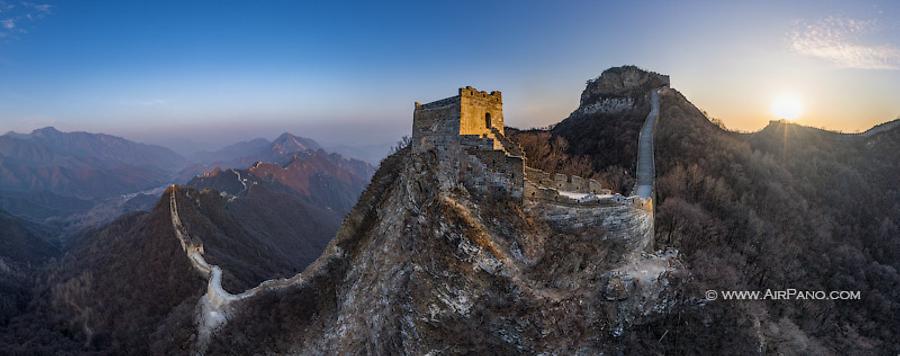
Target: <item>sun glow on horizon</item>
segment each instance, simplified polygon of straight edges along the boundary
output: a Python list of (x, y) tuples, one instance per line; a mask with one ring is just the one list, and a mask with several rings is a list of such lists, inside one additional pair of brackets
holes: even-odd
[(770, 108), (773, 115), (778, 119), (795, 120), (803, 113), (804, 108), (803, 103), (799, 96), (792, 94), (782, 94), (774, 98)]

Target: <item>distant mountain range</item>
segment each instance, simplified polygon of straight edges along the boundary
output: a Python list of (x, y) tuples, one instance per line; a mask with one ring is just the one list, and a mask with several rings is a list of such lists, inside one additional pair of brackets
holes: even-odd
[[(387, 156), (394, 143), (359, 145), (321, 145), (311, 139), (300, 137), (288, 133), (284, 133), (273, 141), (262, 138), (239, 142), (214, 151), (203, 151), (195, 153), (189, 156), (191, 161), (204, 164), (225, 163), (232, 167), (222, 167), (230, 168), (246, 167), (251, 159), (238, 160), (243, 157), (252, 156), (256, 158), (264, 158), (268, 156), (278, 156), (298, 151), (323, 149), (328, 152), (336, 153), (348, 158), (358, 159), (376, 166), (381, 160)], [(268, 159), (259, 159), (264, 161)]]
[(194, 162), (222, 168), (245, 168), (258, 161), (269, 162), (281, 162), (290, 157), (293, 153), (320, 150), (321, 146), (312, 139), (300, 137), (287, 133), (283, 133), (272, 142), (262, 138), (239, 142), (216, 151), (206, 151), (195, 154), (192, 158)]
[(204, 282), (190, 266), (174, 233), (169, 201), (172, 196), (180, 201), (177, 213), (188, 229), (201, 240), (206, 259), (224, 269), (223, 287), (231, 291), (245, 290), (267, 279), (286, 278), (300, 272), (321, 255), (374, 172), (368, 164), (319, 151), (296, 152), (286, 164), (259, 163), (247, 169), (216, 169), (194, 179), (184, 187), (167, 189), (149, 211), (127, 214), (99, 228), (86, 230), (72, 240), (66, 254), (38, 290), (45, 297), (34, 303), (24, 319), (18, 319), (44, 337), (57, 350), (78, 351), (62, 335), (71, 333), (87, 340), (88, 349), (116, 353), (133, 353), (138, 350), (159, 348), (160, 354), (171, 354), (174, 344), (163, 342), (147, 346), (147, 335), (170, 335), (180, 340), (193, 323), (193, 306), (204, 289)]
[[(260, 139), (241, 143), (193, 157), (202, 163), (188, 165), (179, 160), (181, 172), (166, 171), (169, 182), (180, 173), (188, 183), (179, 189), (149, 190), (89, 200), (53, 194), (56, 201), (73, 200), (71, 209), (57, 208), (59, 215), (45, 220), (66, 235), (64, 247), (52, 237), (57, 231), (40, 234), (27, 233), (40, 225), (0, 214), (0, 281), (4, 303), (0, 303), (0, 345), (11, 345), (26, 337), (41, 344), (48, 353), (94, 351), (121, 353), (142, 353), (158, 349), (163, 354), (171, 352), (172, 343), (146, 344), (148, 335), (169, 334), (180, 339), (193, 322), (191, 308), (203, 290), (203, 279), (191, 269), (174, 234), (169, 199), (177, 195), (180, 219), (202, 242), (207, 260), (224, 268), (223, 286), (229, 290), (244, 290), (268, 279), (289, 277), (303, 270), (320, 255), (368, 183), (375, 169), (370, 164), (324, 151), (315, 141), (285, 133), (272, 142)], [(26, 268), (7, 260), (3, 253), (29, 262), (37, 268)], [(35, 352), (34, 346), (18, 345), (7, 351)], [(73, 335), (87, 341), (86, 346), (65, 335)], [(19, 193), (17, 201), (29, 201), (29, 196)], [(85, 160), (100, 161), (84, 152)], [(30, 135), (11, 134), (21, 140)]]
[(92, 201), (101, 200), (160, 186), (170, 182), (173, 176), (187, 165), (187, 160), (170, 150), (162, 147), (137, 143), (114, 136), (81, 132), (64, 133), (50, 127), (33, 131), (29, 134), (8, 133), (0, 137), (0, 206), (14, 214), (39, 219), (70, 214), (92, 206)]
[(183, 168), (188, 163), (185, 159), (172, 151), (162, 147), (137, 143), (114, 136), (81, 132), (64, 133), (50, 127), (27, 134), (8, 133), (0, 137), (0, 191), (48, 191), (56, 194), (86, 199), (103, 198), (150, 188), (167, 182), (171, 174)]
[[(142, 192), (159, 194), (160, 188), (171, 183), (191, 181), (194, 177), (216, 169), (245, 169), (259, 162), (285, 165), (309, 161), (309, 167), (304, 169), (304, 184), (327, 184), (317, 180), (327, 180), (326, 176), (315, 175), (317, 168), (330, 169), (333, 174), (337, 168), (319, 164), (326, 161), (357, 171), (374, 169), (362, 161), (346, 160), (338, 155), (327, 153), (314, 140), (285, 133), (271, 141), (262, 138), (233, 144), (216, 151), (200, 152), (187, 159), (166, 148), (134, 142), (114, 136), (81, 132), (61, 132), (49, 126), (26, 134), (10, 132), (0, 137), (0, 207), (15, 215), (38, 221), (51, 222), (71, 230), (105, 223), (126, 212), (149, 209), (149, 199), (127, 203)], [(343, 192), (347, 196), (340, 198), (344, 211), (355, 201), (355, 194)], [(297, 168), (291, 168), (292, 174), (297, 174)], [(327, 190), (312, 186), (322, 192)], [(316, 191), (309, 196), (318, 196)]]
[[(259, 162), (286, 164), (294, 159), (296, 155), (307, 156), (312, 153), (319, 151), (325, 152), (320, 144), (312, 139), (301, 137), (288, 133), (283, 133), (272, 141), (261, 138), (236, 143), (215, 151), (208, 151), (200, 152), (192, 156), (194, 164), (186, 168), (178, 175), (179, 181), (187, 181), (195, 176), (217, 168), (224, 169), (236, 168), (241, 169), (249, 167)], [(360, 163), (365, 163), (357, 160), (351, 160)]]
[(259, 161), (248, 169), (228, 169), (216, 168), (192, 179), (187, 185), (199, 188), (209, 188), (235, 196), (262, 182), (269, 182), (279, 185), (316, 206), (346, 213), (353, 205), (374, 172), (374, 168), (366, 163), (358, 160), (346, 159), (337, 154), (330, 154), (318, 149), (318, 151), (294, 152), (285, 163), (273, 163)]

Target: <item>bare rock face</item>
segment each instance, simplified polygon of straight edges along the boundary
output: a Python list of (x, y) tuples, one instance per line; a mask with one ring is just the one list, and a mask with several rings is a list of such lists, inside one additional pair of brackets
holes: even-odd
[[(228, 320), (206, 345), (211, 353), (336, 354), (614, 354), (628, 351), (623, 338), (636, 328), (666, 314), (680, 300), (672, 287), (682, 278), (676, 253), (649, 253), (653, 238), (653, 201), (636, 196), (613, 195), (593, 180), (525, 168), (520, 148), (505, 138), (499, 129), (486, 134), (492, 115), (463, 115), (465, 98), (491, 98), (491, 114), (500, 114), (499, 93), (474, 92), (464, 87), (459, 96), (416, 107), (412, 145), (387, 158), (325, 252), (312, 266), (280, 288), (267, 289), (235, 303)], [(619, 91), (638, 90), (658, 79), (627, 67), (604, 78)], [(457, 134), (471, 123), (484, 125), (476, 135)], [(504, 189), (484, 189), (489, 181)]]
[[(301, 282), (286, 288), (270, 291), (241, 302), (227, 325), (216, 333), (209, 345), (209, 353), (341, 354), (407, 354), (618, 353), (616, 339), (665, 311), (675, 299), (670, 293), (670, 280), (681, 278), (669, 262), (674, 256), (636, 258), (622, 250), (622, 242), (608, 240), (600, 229), (588, 235), (559, 230), (514, 200), (470, 194), (465, 187), (442, 189), (432, 183), (440, 164), (428, 153), (417, 154), (407, 149), (385, 160), (365, 193), (321, 258), (302, 274)], [(626, 287), (621, 293), (611, 292), (617, 282)]]
[(599, 77), (588, 81), (587, 86), (581, 96), (581, 106), (590, 105), (597, 101), (599, 97), (623, 97), (639, 95), (644, 95), (652, 89), (664, 86), (669, 86), (669, 76), (643, 70), (635, 66), (623, 66), (621, 67), (616, 67), (605, 70)]
[(670, 285), (684, 269), (677, 257), (677, 253), (673, 251), (668, 251), (652, 254), (646, 253), (615, 269), (604, 274), (603, 278), (606, 282), (604, 293), (606, 299), (615, 302), (608, 306), (609, 320), (613, 323), (612, 334), (617, 337), (621, 336), (631, 327), (653, 318), (655, 314), (664, 313), (674, 307), (677, 302), (671, 293), (674, 288)]

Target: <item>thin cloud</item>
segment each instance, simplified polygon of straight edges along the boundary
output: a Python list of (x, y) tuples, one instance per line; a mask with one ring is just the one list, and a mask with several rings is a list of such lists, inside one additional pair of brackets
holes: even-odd
[(841, 67), (865, 69), (900, 69), (900, 49), (891, 44), (870, 44), (863, 42), (866, 35), (870, 35), (876, 32), (876, 22), (872, 20), (863, 20), (844, 18), (828, 17), (823, 20), (812, 22), (799, 22), (790, 35), (790, 46), (792, 50), (800, 54), (827, 60)]
[(27, 2), (24, 2), (26, 3), (22, 3), (27, 7), (29, 7), (41, 13), (49, 13), (52, 7), (52, 5), (46, 4), (39, 4)]
[(37, 22), (52, 13), (53, 5), (23, 1), (24, 2), (12, 2), (0, 0), (0, 39), (14, 39), (21, 35), (26, 34)]

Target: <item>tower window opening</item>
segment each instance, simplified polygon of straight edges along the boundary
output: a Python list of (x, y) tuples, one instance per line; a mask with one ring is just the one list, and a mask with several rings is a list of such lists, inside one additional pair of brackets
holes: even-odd
[(486, 128), (490, 129), (492, 126), (491, 118), (491, 114), (488, 112), (489, 113), (485, 113), (485, 124)]

